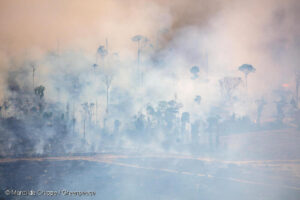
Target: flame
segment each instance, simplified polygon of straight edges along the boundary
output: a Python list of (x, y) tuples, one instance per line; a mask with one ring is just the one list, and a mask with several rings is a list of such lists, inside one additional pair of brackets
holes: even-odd
[(281, 85), (283, 86), (281, 87), (286, 87), (284, 88), (289, 87), (289, 84), (285, 83)]

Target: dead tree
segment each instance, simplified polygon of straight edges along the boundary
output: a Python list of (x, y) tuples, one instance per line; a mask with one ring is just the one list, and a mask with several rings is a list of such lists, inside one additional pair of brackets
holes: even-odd
[(146, 37), (141, 35), (137, 35), (133, 37), (132, 36), (132, 41), (135, 42), (137, 42), (138, 47), (137, 54), (137, 68), (139, 80), (139, 84), (142, 85), (143, 83), (143, 71), (141, 69), (141, 53), (143, 49), (144, 48), (145, 48), (149, 41), (150, 40)]
[(242, 81), (240, 77), (224, 77), (223, 79), (219, 80), (219, 83), (223, 96), (229, 100), (232, 100), (233, 93), (236, 88), (240, 85)]
[(106, 112), (108, 115), (109, 111), (109, 90), (111, 86), (112, 78), (113, 77), (109, 75), (105, 75), (103, 80), (105, 84), (106, 88)]
[(31, 63), (32, 73), (32, 88), (35, 89), (35, 77), (36, 65), (33, 63)]

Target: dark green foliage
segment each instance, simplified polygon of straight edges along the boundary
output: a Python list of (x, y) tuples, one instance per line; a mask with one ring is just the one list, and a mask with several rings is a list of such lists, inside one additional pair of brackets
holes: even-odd
[(43, 114), (43, 118), (46, 119), (50, 119), (52, 117), (53, 113), (51, 112), (46, 112)]
[(252, 65), (248, 64), (244, 64), (240, 66), (239, 69), (241, 71), (247, 75), (252, 72), (255, 72), (256, 70)]
[(193, 66), (190, 70), (190, 71), (193, 75), (192, 79), (197, 79), (199, 77), (199, 73), (200, 71), (198, 66)]
[(201, 96), (197, 95), (194, 100), (197, 104), (200, 104), (202, 99)]
[(39, 96), (41, 100), (44, 96), (45, 87), (41, 85), (42, 86), (39, 86), (34, 89), (34, 93), (38, 96)]
[(98, 47), (97, 52), (102, 58), (106, 56), (107, 54), (108, 56), (108, 52), (106, 48), (105, 50), (105, 47), (101, 45), (101, 46)]
[(240, 71), (244, 73), (245, 77), (246, 87), (247, 88), (248, 83), (247, 83), (248, 81), (247, 80), (248, 74), (252, 72), (253, 74), (256, 70), (252, 65), (248, 64), (244, 64), (240, 66), (239, 69)]
[(188, 112), (183, 112), (181, 118), (181, 122), (184, 123), (188, 123), (190, 120), (190, 116)]
[(132, 37), (132, 41), (136, 42), (142, 40), (144, 37), (140, 35), (135, 35), (137, 36)]

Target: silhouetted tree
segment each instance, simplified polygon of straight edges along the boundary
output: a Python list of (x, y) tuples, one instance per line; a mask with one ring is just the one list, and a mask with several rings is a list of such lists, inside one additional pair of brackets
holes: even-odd
[(32, 87), (34, 90), (35, 86), (35, 78), (36, 64), (32, 62), (30, 65), (32, 69)]
[(140, 68), (141, 51), (144, 46), (145, 48), (145, 46), (149, 40), (149, 39), (144, 36), (140, 35), (135, 35), (132, 39), (133, 42), (137, 42), (138, 46), (137, 55), (137, 62), (138, 70), (139, 84), (142, 85), (143, 83), (143, 73), (141, 69)]
[(197, 95), (194, 100), (197, 104), (200, 104), (202, 99), (201, 96)]
[(218, 147), (219, 143), (219, 121), (220, 117), (217, 115), (213, 115), (207, 118), (208, 126), (207, 130), (209, 134), (209, 143), (211, 148), (216, 147)]
[(194, 66), (190, 69), (190, 73), (191, 72), (193, 76), (192, 79), (197, 79), (199, 77), (199, 73), (200, 71), (198, 66)]
[(93, 108), (94, 107), (94, 103), (90, 103), (84, 102), (86, 103), (81, 104), (83, 111), (83, 125), (84, 139), (86, 135), (86, 130), (88, 124), (89, 126), (91, 121)]
[(103, 79), (104, 82), (106, 87), (106, 113), (109, 113), (109, 90), (111, 86), (111, 84), (113, 77), (109, 75), (105, 75)]
[(101, 63), (100, 65), (98, 61), (98, 56), (100, 56), (102, 63), (103, 66), (105, 66), (105, 59), (107, 55), (108, 57), (108, 52), (106, 48), (104, 47), (106, 46), (100, 45), (97, 50), (96, 57), (96, 63), (91, 66), (95, 69), (94, 70), (98, 67), (99, 64), (101, 67)]
[(244, 73), (245, 77), (246, 87), (247, 89), (247, 78), (249, 73), (254, 73), (256, 70), (252, 65), (248, 64), (244, 64), (240, 66), (239, 69), (240, 71)]
[(297, 105), (295, 99), (293, 97), (290, 102), (291, 105), (293, 109), (297, 109)]
[(115, 120), (114, 123), (114, 133), (118, 133), (121, 125), (121, 122), (119, 120)]
[(182, 127), (185, 129), (187, 123), (189, 123), (190, 118), (190, 114), (187, 112), (183, 112), (181, 116), (181, 119)]
[(97, 66), (98, 68), (98, 64), (93, 64), (92, 66), (95, 74), (96, 71)]
[(266, 103), (264, 99), (262, 98), (256, 101), (257, 107), (257, 116), (256, 123), (259, 124), (260, 124), (261, 115), (265, 105), (266, 105)]
[(144, 115), (140, 113), (136, 116), (135, 115), (135, 120), (134, 124), (135, 122), (135, 127), (138, 132), (142, 133), (144, 132), (145, 124), (145, 115)]
[(280, 100), (275, 102), (276, 103), (277, 113), (277, 117), (276, 115), (277, 121), (277, 122), (282, 123), (285, 116), (284, 112), (284, 108), (286, 104), (286, 102), (285, 98), (281, 98)]
[(45, 87), (41, 85), (41, 86), (36, 87), (34, 90), (35, 94), (40, 97), (41, 100), (44, 96)]
[(108, 55), (108, 52), (106, 48), (104, 47), (106, 46), (100, 45), (97, 50), (97, 52), (101, 57), (102, 58), (103, 58)]
[(189, 123), (190, 119), (190, 114), (187, 112), (183, 112), (181, 116), (181, 131), (183, 138), (185, 138), (186, 141), (188, 141), (187, 132), (187, 124)]

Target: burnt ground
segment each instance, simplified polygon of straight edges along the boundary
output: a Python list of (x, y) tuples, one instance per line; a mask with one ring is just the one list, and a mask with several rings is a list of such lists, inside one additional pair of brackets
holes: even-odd
[[(147, 200), (159, 199), (166, 200), (181, 200), (192, 199), (214, 200), (218, 199), (227, 200), (242, 200), (265, 199), (280, 200), (284, 199), (295, 200), (300, 200), (300, 178), (279, 161), (245, 162), (230, 162), (205, 160), (172, 156), (123, 156), (95, 155), (97, 156), (75, 157), (62, 157), (55, 159), (41, 159), (23, 160), (21, 159), (9, 160), (2, 159), (0, 163), (0, 200), (17, 199), (85, 199), (130, 200), (134, 199)], [(88, 191), (96, 192), (96, 196), (68, 196), (58, 195), (54, 197), (48, 197), (43, 195), (37, 196), (8, 196), (3, 193), (7, 189), (45, 191), (60, 191), (62, 190), (87, 192)], [(299, 166), (298, 161), (294, 161), (291, 166)]]

